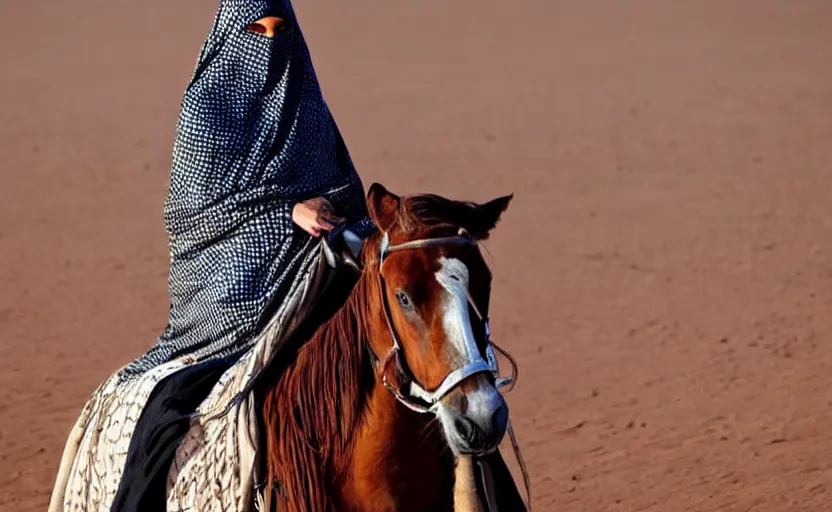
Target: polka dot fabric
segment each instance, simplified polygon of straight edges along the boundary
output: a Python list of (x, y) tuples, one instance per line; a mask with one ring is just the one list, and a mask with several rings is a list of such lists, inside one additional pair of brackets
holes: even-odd
[[(222, 0), (183, 99), (174, 148), (171, 180), (164, 211), (171, 258), (169, 281), (171, 304), (168, 326), (151, 349), (120, 372), (125, 380), (185, 354), (205, 359), (231, 355), (247, 348), (267, 304), (284, 296), (316, 241), (293, 224), (291, 214), (294, 203), (317, 196), (327, 197), (360, 237), (373, 228), (366, 214), (363, 186), (332, 116), (322, 96), (312, 61), (289, 1)], [(287, 20), (286, 29), (272, 38), (246, 30), (246, 26), (270, 14)]]

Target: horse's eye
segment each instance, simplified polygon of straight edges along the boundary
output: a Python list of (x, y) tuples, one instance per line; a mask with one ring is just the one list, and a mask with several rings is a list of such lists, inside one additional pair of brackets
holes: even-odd
[(413, 305), (411, 300), (406, 293), (402, 291), (398, 291), (396, 294), (397, 301), (402, 308), (409, 311), (413, 309)]

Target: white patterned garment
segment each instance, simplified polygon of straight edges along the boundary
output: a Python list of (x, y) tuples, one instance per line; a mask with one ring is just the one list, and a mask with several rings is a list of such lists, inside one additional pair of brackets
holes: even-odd
[(121, 382), (116, 373), (96, 390), (85, 406), (67, 442), (49, 508), (50, 512), (76, 512), (109, 511), (119, 486), (133, 431), (143, 408), (157, 383), (189, 362), (183, 359), (160, 365), (129, 381)]
[[(317, 299), (329, 273), (334, 271), (334, 260), (325, 244), (318, 244), (302, 262), (302, 269), (279, 308), (245, 354), (226, 371), (200, 406), (187, 434), (179, 445), (168, 475), (167, 494), (167, 510), (173, 512), (198, 511), (244, 512), (263, 499), (255, 493), (256, 482), (262, 481), (255, 463), (255, 452), (261, 441), (252, 394), (247, 389), (253, 378), (272, 361), (278, 348), (291, 334), (291, 326), (297, 324), (299, 311), (308, 311)], [(132, 379), (120, 382), (116, 373), (98, 388), (86, 405), (67, 443), (48, 512), (108, 512), (118, 491), (136, 422), (156, 384), (164, 378), (195, 363), (194, 358), (182, 358), (156, 367)]]

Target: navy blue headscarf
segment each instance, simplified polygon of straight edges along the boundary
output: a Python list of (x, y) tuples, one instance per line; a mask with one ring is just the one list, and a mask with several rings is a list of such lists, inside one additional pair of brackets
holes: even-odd
[[(165, 223), (170, 241), (171, 263), (169, 282), (171, 301), (169, 324), (153, 348), (125, 369), (124, 375), (134, 375), (187, 353), (205, 359), (231, 355), (246, 348), (267, 305), (287, 292), (303, 260), (316, 243), (291, 222), (292, 207), (300, 201), (319, 196), (327, 197), (360, 236), (373, 227), (366, 215), (363, 187), (322, 95), (307, 47), (289, 0), (222, 0), (183, 100), (174, 151), (171, 181), (165, 207)], [(248, 25), (269, 15), (285, 19), (285, 28), (272, 38), (247, 30)]]

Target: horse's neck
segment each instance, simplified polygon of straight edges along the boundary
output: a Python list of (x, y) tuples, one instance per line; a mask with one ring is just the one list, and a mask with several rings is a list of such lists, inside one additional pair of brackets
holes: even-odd
[(271, 481), (278, 481), (288, 499), (284, 510), (323, 510), (333, 505), (332, 500), (342, 501), (341, 508), (359, 510), (390, 510), (382, 505), (396, 502), (394, 509), (402, 510), (402, 503), (412, 503), (416, 510), (429, 509), (451, 492), (450, 487), (437, 484), (452, 480), (447, 474), (452, 466), (436, 424), (398, 404), (376, 378), (371, 349), (371, 338), (381, 336), (379, 329), (384, 320), (367, 317), (372, 312), (379, 312), (378, 304), (373, 303), (375, 289), (371, 278), (363, 276), (342, 308), (301, 348), (295, 361), (265, 397), (263, 413), (267, 428), (268, 472)]
[[(430, 416), (416, 413), (402, 406), (382, 384), (371, 366), (367, 381), (354, 383), (359, 386), (366, 385), (368, 390), (349, 444), (349, 453), (345, 453), (336, 478), (343, 483), (340, 492), (343, 508), (351, 510), (442, 510), (440, 503), (451, 503), (452, 471), (453, 461), (437, 422)], [(337, 328), (345, 323), (358, 326), (355, 332), (346, 334), (358, 337), (354, 339), (342, 338), (342, 343), (354, 343), (357, 338), (363, 343), (367, 357), (371, 346), (383, 347), (392, 342), (378, 304), (372, 301), (382, 293), (375, 285), (376, 279), (366, 275), (360, 281), (348, 305), (339, 314), (347, 315), (326, 328)], [(369, 317), (370, 312), (377, 312), (378, 318)], [(371, 339), (381, 342), (373, 345)]]
[(363, 420), (355, 436), (349, 471), (342, 490), (343, 509), (368, 511), (450, 510), (452, 502), (453, 460), (441, 434), (439, 424), (430, 417), (413, 412), (398, 404), (395, 398), (379, 383), (370, 395)]

